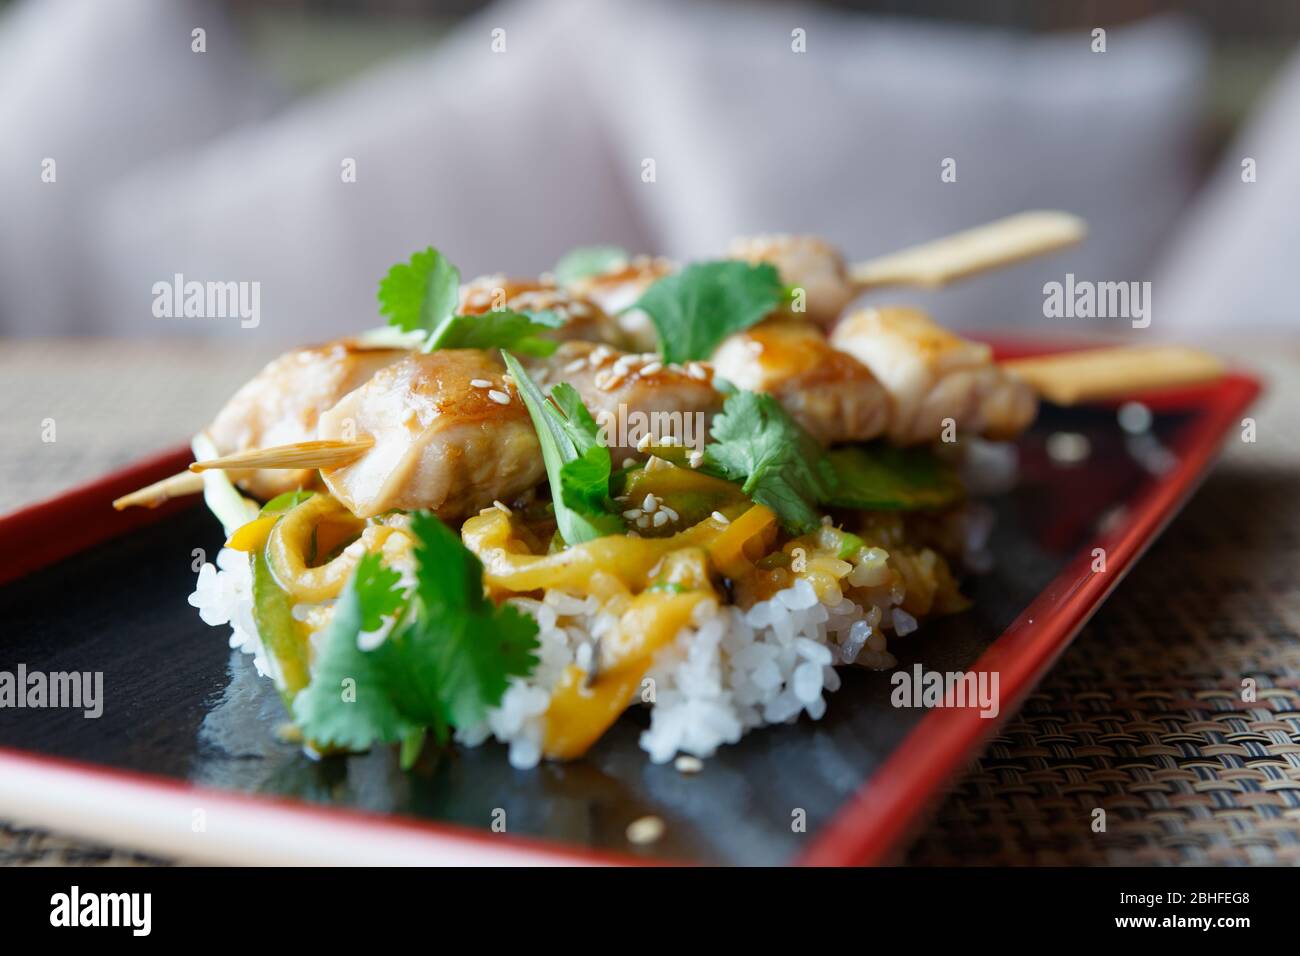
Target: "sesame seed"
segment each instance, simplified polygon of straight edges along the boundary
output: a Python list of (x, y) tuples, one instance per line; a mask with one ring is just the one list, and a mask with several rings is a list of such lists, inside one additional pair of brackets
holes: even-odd
[(644, 514), (636, 520), (636, 525), (640, 528), (649, 528), (650, 518)]
[(677, 447), (679, 444), (679, 440), (674, 436), (670, 435), (660, 436), (658, 443), (661, 447)]
[(633, 521), (641, 517), (643, 513), (641, 509), (630, 509), (622, 513), (623, 518), (630, 521)]
[(696, 450), (691, 453), (689, 457), (689, 466), (696, 469), (702, 462), (704, 457), (703, 452)]
[(596, 381), (598, 386), (605, 391), (611, 391), (624, 383), (627, 373), (616, 369), (612, 374), (606, 374), (603, 381), (598, 377)]
[(644, 376), (650, 376), (664, 368), (661, 362), (655, 361), (643, 366), (640, 370), (640, 374)]
[(643, 452), (647, 450), (651, 444), (652, 440), (652, 437), (648, 432), (638, 440), (636, 447), (638, 451)]
[(668, 514), (663, 511), (659, 511), (654, 514), (652, 521), (654, 527), (658, 528), (668, 523), (669, 519)]
[(666, 829), (663, 820), (656, 816), (650, 815), (639, 818), (627, 826), (626, 835), (629, 842), (638, 845), (645, 845), (654, 843), (661, 839)]
[(656, 511), (660, 502), (653, 493), (648, 493), (644, 499), (642, 505), (642, 509), (648, 513), (652, 513)]
[(566, 374), (573, 374), (585, 367), (587, 363), (587, 357), (580, 357), (569, 362), (563, 369)]
[(510, 397), (507, 393), (494, 389), (488, 391), (488, 398), (495, 403), (502, 405), (506, 405), (510, 403)]
[(730, 522), (728, 518), (720, 512), (716, 510), (712, 512), (711, 517), (718, 522), (724, 525), (728, 525)]
[(693, 774), (702, 771), (704, 764), (699, 758), (689, 755), (679, 755), (674, 762), (674, 766), (680, 773), (687, 774)]
[(622, 468), (630, 468), (634, 467), (637, 463), (637, 459), (629, 456), (624, 459), (622, 463)]
[(507, 515), (512, 515), (512, 511), (509, 507), (499, 500), (494, 500), (493, 505), (497, 510)]
[(680, 515), (673, 509), (666, 505), (662, 505), (659, 513), (665, 514), (670, 521), (676, 522), (680, 519)]
[(471, 386), (477, 388), (491, 388), (493, 384), (490, 380), (480, 379), (473, 379), (469, 382)]
[(686, 367), (687, 374), (692, 378), (699, 380), (705, 380), (708, 376), (707, 370), (697, 362), (691, 362)]

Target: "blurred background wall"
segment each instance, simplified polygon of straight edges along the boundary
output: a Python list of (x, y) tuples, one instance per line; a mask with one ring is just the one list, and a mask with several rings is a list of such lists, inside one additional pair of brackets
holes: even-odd
[[(1070, 271), (1083, 280), (1151, 280), (1156, 334), (1296, 326), (1292, 269), (1300, 240), (1300, 4), (1269, 2), (958, 2), (951, 0), (798, 4), (731, 0), (517, 0), (493, 3), (398, 0), (15, 0), (0, 7), (0, 334), (140, 337), (255, 334), (268, 341), (315, 340), (377, 324), (374, 287), (389, 264), (432, 242), (469, 274), (538, 272), (575, 245), (605, 242), (676, 256), (717, 256), (733, 235), (761, 231), (817, 232), (855, 258), (867, 257), (1030, 207), (1064, 208), (1087, 217), (1093, 230), (1086, 246), (937, 293), (906, 295), (955, 327), (1045, 328), (1043, 286)], [(230, 320), (157, 318), (152, 288), (180, 273), (188, 280), (259, 283), (261, 319), (255, 331)], [(1258, 175), (1242, 179), (1247, 157)]]

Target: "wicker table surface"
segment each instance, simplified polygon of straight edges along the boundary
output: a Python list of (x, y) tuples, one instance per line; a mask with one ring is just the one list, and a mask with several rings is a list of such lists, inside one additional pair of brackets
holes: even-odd
[[(912, 864), (1300, 864), (1300, 442), (1300, 346), (1259, 343), (1219, 347), (1267, 379), (1268, 395), (1256, 406), (1257, 442), (1232, 441), (1200, 492), (1117, 591), (1035, 693), (936, 809), (905, 857)], [(184, 440), (274, 351), (265, 346), (67, 341), (0, 342), (0, 379), (5, 407), (0, 419), (0, 514)], [(103, 848), (17, 824), (0, 824), (0, 865), (156, 863), (126, 848)], [(1256, 701), (1242, 702), (1244, 678), (1257, 684)], [(1094, 832), (1095, 810), (1105, 810), (1106, 832)]]

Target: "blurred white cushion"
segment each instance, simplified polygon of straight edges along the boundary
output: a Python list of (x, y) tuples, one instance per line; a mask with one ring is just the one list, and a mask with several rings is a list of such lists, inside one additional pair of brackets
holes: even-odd
[[(888, 297), (932, 305), (940, 319), (958, 326), (1045, 325), (1042, 313), (1042, 284), (1071, 270), (1082, 279), (1141, 279), (1188, 189), (1185, 159), (1193, 128), (1203, 50), (1196, 35), (1179, 19), (1111, 31), (1106, 54), (1091, 53), (1088, 35), (1021, 37), (995, 31), (879, 18), (800, 7), (548, 0), (494, 6), (461, 24), (448, 41), (218, 140), (140, 167), (103, 195), (87, 219), (87, 244), (96, 252), (94, 329), (126, 334), (255, 334), (281, 341), (315, 339), (376, 324), (375, 285), (390, 264), (433, 242), (469, 275), (485, 271), (536, 273), (573, 245), (602, 242), (679, 255), (718, 255), (734, 234), (764, 230), (821, 232), (858, 259), (1032, 207), (1061, 207), (1087, 216), (1094, 230), (1087, 246), (935, 293), (891, 292)], [(255, 333), (232, 321), (155, 319), (151, 287), (177, 273), (191, 280), (261, 282), (262, 323)], [(940, 182), (940, 161), (957, 159), (957, 183)], [(807, 31), (807, 53), (791, 52), (791, 30)], [(341, 182), (343, 159), (356, 159), (357, 183)], [(644, 158), (656, 160), (656, 183), (641, 182)], [(494, 29), (505, 29), (506, 53), (492, 52)]]
[[(1300, 296), (1297, 291), (1297, 258), (1300, 253), (1300, 80), (1300, 54), (1294, 54), (1263, 105), (1223, 156), (1220, 167), (1202, 192), (1163, 259), (1155, 277), (1156, 327), (1166, 330), (1190, 330), (1216, 337), (1250, 326), (1295, 330), (1300, 323)], [(1253, 159), (1255, 182), (1243, 181), (1243, 161)]]
[[(107, 305), (96, 293), (90, 267), (96, 251), (86, 231), (87, 210), (113, 182), (135, 171), (143, 160), (196, 144), (239, 123), (266, 115), (275, 101), (274, 90), (250, 68), (219, 4), (196, 0), (28, 0), (9, 9), (0, 21), (0, 244), (0, 332), (50, 335), (105, 330), (98, 311)], [(191, 33), (198, 26), (206, 30), (206, 53), (193, 53)], [(55, 182), (42, 182), (42, 161), (54, 159)]]
[[(438, 48), (386, 65), (350, 85), (308, 100), (261, 126), (238, 131), (218, 143), (154, 165), (115, 189), (97, 220), (97, 247), (104, 253), (101, 270), (113, 331), (259, 335), (273, 341), (316, 340), (381, 324), (376, 305), (377, 283), (393, 263), (430, 244), (439, 246), (467, 277), (493, 270), (525, 275), (548, 269), (572, 246), (602, 242), (640, 246), (648, 239), (616, 178), (600, 123), (574, 64), (575, 16), (563, 2), (496, 6), (466, 21)], [(260, 281), (262, 322), (257, 332), (240, 330), (238, 321), (154, 319), (150, 310), (152, 283), (178, 273), (198, 281)], [(356, 162), (356, 182), (343, 182), (341, 163), (349, 157)], [(505, 53), (492, 52), (494, 29), (505, 29)]]
[[(934, 293), (891, 291), (876, 295), (930, 306), (944, 322), (957, 326), (1045, 325), (1043, 314), (1042, 284), (1072, 271), (1083, 280), (1141, 280), (1191, 187), (1188, 155), (1194, 140), (1205, 52), (1199, 36), (1182, 19), (1160, 19), (1108, 32), (1106, 53), (1092, 53), (1088, 33), (1037, 36), (782, 5), (736, 5), (675, 1), (652, 5), (591, 3), (589, 74), (614, 128), (623, 178), (654, 230), (660, 249), (673, 255), (717, 255), (734, 234), (764, 231), (814, 232), (827, 236), (858, 260), (1030, 208), (1061, 208), (1087, 217), (1093, 231), (1085, 247)], [(642, 159), (656, 159), (657, 182), (639, 182)], [(941, 182), (940, 163), (956, 159), (956, 182)], [(792, 30), (805, 30), (807, 53), (792, 52)]]

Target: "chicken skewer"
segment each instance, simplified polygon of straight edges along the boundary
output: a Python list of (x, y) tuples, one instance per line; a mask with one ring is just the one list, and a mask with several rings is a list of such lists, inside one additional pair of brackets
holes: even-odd
[[(717, 374), (744, 388), (773, 393), (792, 416), (823, 444), (865, 441), (883, 435), (898, 445), (938, 441), (948, 430), (1009, 439), (1029, 424), (1037, 410), (1033, 387), (1070, 388), (1069, 368), (1083, 368), (1093, 382), (1107, 383), (1113, 394), (1128, 393), (1145, 381), (1157, 386), (1197, 380), (1221, 371), (1216, 361), (1189, 350), (1096, 350), (1012, 363), (1009, 371), (993, 363), (989, 348), (949, 334), (916, 309), (865, 309), (846, 318), (828, 341), (818, 327), (799, 321), (770, 320), (730, 339), (719, 351)], [(470, 513), (497, 500), (507, 500), (540, 482), (541, 468), (535, 436), (516, 407), (517, 399), (496, 355), (474, 349), (405, 354), (319, 417), (321, 439), (241, 452), (191, 467), (266, 472), (320, 469), (323, 482), (360, 517), (396, 508), (429, 507), (446, 515)], [(540, 382), (569, 380), (603, 427), (616, 462), (652, 443), (700, 444), (724, 398), (714, 387), (714, 367), (704, 362), (665, 366), (652, 355), (626, 354), (599, 344), (571, 340), (546, 359), (530, 360), (530, 371)], [(178, 476), (120, 500), (119, 506), (152, 503)], [(1124, 369), (1124, 376), (1108, 378), (1096, 369)], [(515, 464), (520, 458), (535, 462), (532, 469)], [(1105, 397), (1094, 385), (1086, 397)], [(1015, 373), (1024, 366), (1027, 381)]]
[[(825, 327), (831, 326), (860, 292), (891, 286), (935, 287), (1078, 244), (1086, 235), (1086, 223), (1078, 217), (1061, 211), (1028, 211), (851, 266), (833, 245), (816, 236), (779, 234), (742, 237), (731, 242), (727, 258), (774, 264), (785, 283), (804, 291), (805, 317)], [(568, 289), (591, 300), (614, 316), (633, 304), (650, 284), (678, 268), (668, 259), (639, 256), (609, 271), (570, 282)], [(653, 329), (643, 317), (635, 313), (619, 317), (626, 330), (637, 337), (638, 348), (653, 349)]]
[[(1010, 438), (1032, 419), (1037, 405), (1029, 385), (995, 367), (988, 347), (967, 342), (939, 328), (917, 310), (889, 309), (855, 312), (828, 341), (815, 325), (777, 316), (726, 341), (715, 356), (721, 376), (747, 389), (772, 393), (808, 431), (825, 444), (868, 440), (883, 433), (901, 445), (935, 440), (949, 420), (959, 430)], [(712, 369), (705, 363), (692, 363), (689, 370), (665, 368), (651, 356), (631, 356), (591, 342), (569, 341), (549, 360), (531, 365), (539, 377), (573, 378), (589, 408), (612, 424), (611, 435), (625, 436), (628, 413), (711, 417), (722, 400), (711, 387)], [(635, 300), (641, 289), (673, 269), (668, 260), (640, 258), (618, 270), (578, 281), (561, 290), (548, 282), (513, 282), (494, 275), (477, 280), (462, 289), (462, 310), (470, 314), (498, 307), (558, 311), (567, 321), (551, 335), (562, 340), (588, 335), (607, 341), (625, 338), (599, 303), (613, 310)], [(933, 284), (1076, 241), (1082, 234), (1081, 222), (1064, 214), (1031, 212), (888, 257), (895, 265), (873, 267), (875, 277), (862, 282), (907, 281)], [(745, 239), (739, 253), (752, 258), (776, 259), (801, 277), (823, 316), (843, 290), (830, 285), (845, 270), (833, 249), (819, 239)], [(297, 464), (305, 475), (263, 479), (299, 487), (312, 480), (309, 467), (349, 467), (370, 449), (370, 439), (324, 445), (301, 440), (214, 463), (211, 467), (259, 466), (265, 475)], [(191, 480), (176, 476), (120, 500), (115, 505), (152, 504), (196, 487)], [(1217, 363), (1193, 360), (1155, 374), (1159, 384), (1218, 373)], [(1054, 377), (1039, 361), (1023, 374), (1040, 388)], [(654, 398), (657, 385), (679, 393), (666, 408)], [(1077, 360), (1070, 367), (1096, 374), (1105, 362), (1080, 365)], [(1135, 387), (1132, 380), (1110, 376), (1111, 386)], [(658, 442), (666, 433), (651, 426), (649, 440)], [(631, 445), (614, 444), (615, 454), (631, 453)], [(1127, 370), (1135, 370), (1133, 361), (1117, 356)], [(240, 417), (228, 407), (218, 419)], [(403, 353), (389, 351), (388, 363)]]
[[(392, 510), (428, 509), (448, 520), (473, 514), (499, 500), (509, 501), (539, 484), (545, 475), (540, 447), (530, 418), (496, 352), (472, 349), (452, 349), (410, 354), (385, 367), (319, 417), (318, 439), (195, 463), (192, 470), (293, 469), (307, 463), (317, 463), (324, 486), (356, 517), (367, 518)], [(598, 421), (603, 418), (612, 453), (632, 454), (645, 442), (705, 438), (709, 419), (721, 408), (723, 397), (713, 388), (711, 370), (701, 362), (688, 369), (659, 363), (654, 356), (629, 355), (592, 342), (566, 342), (549, 358), (531, 362), (538, 379), (562, 377), (573, 383)], [(643, 442), (621, 444), (620, 437), (639, 434), (635, 414), (644, 418)]]
[[(445, 517), (468, 515), (498, 500), (509, 500), (539, 483), (543, 472), (536, 436), (498, 357), (480, 350), (445, 350), (427, 354), (413, 353), (387, 367), (320, 417), (321, 440), (265, 449), (194, 464), (194, 470), (319, 466), (324, 484), (359, 518), (394, 509), (430, 508)], [(795, 322), (767, 322), (735, 338), (736, 359), (718, 370), (747, 387), (772, 392), (802, 425), (824, 444), (862, 441), (883, 435), (896, 445), (935, 442), (952, 432), (1010, 439), (1032, 421), (1038, 404), (1032, 385), (993, 362), (990, 348), (952, 336), (914, 308), (867, 309), (849, 316), (832, 336), (844, 349), (834, 349), (814, 326)], [(572, 341), (545, 360), (532, 360), (530, 371), (540, 382), (568, 380), (606, 430), (606, 441), (616, 458), (667, 439), (694, 444), (724, 399), (713, 385), (714, 369), (707, 363), (665, 367), (653, 356), (621, 353), (600, 344)], [(1136, 372), (1149, 368), (1153, 350), (1103, 349), (1033, 360), (1034, 377), (1056, 382), (1051, 367), (1117, 363)], [(1173, 370), (1174, 376), (1204, 376), (1219, 368), (1196, 353)], [(1160, 385), (1173, 381), (1169, 367), (1157, 363), (1146, 379)], [(1143, 383), (1127, 377), (1111, 386), (1126, 394)], [(755, 354), (745, 343), (783, 346)], [(640, 432), (630, 417), (641, 413)], [(642, 442), (621, 441), (640, 433)]]
[(887, 436), (894, 445), (912, 445), (935, 441), (950, 430), (955, 433), (973, 433), (996, 440), (1010, 439), (1028, 427), (1037, 414), (1037, 396), (1029, 385), (995, 364), (990, 345), (968, 341), (938, 326), (921, 310), (904, 307), (862, 309), (850, 314), (831, 332), (829, 344), (859, 361), (872, 372), (889, 396), (890, 409)]
[(559, 341), (580, 340), (605, 343), (620, 348), (629, 344), (629, 339), (612, 316), (612, 312), (575, 290), (562, 288), (549, 281), (537, 279), (514, 279), (499, 275), (489, 275), (476, 278), (462, 287), (460, 313), (467, 315), (480, 315), (495, 310), (507, 309), (522, 312), (552, 312), (563, 321), (559, 327), (548, 332), (545, 336)]
[[(316, 347), (293, 350), (272, 361), (229, 400), (206, 431), (220, 458), (287, 445), (298, 445), (314, 467), (288, 468), (285, 461), (273, 468), (241, 467), (230, 476), (239, 487), (264, 500), (284, 492), (313, 486), (316, 467), (350, 459), (346, 450), (311, 447), (320, 415), (383, 367), (402, 358), (410, 344), (404, 334), (389, 329), (370, 343), (363, 338), (347, 338)], [(461, 288), (461, 313), (473, 315), (499, 308), (556, 314), (562, 323), (543, 335), (560, 340), (589, 338), (618, 345), (625, 340), (618, 326), (600, 306), (549, 283), (536, 280), (514, 280), (496, 275), (477, 278)], [(201, 475), (185, 471), (113, 501), (116, 510), (136, 506), (155, 507), (172, 498), (199, 493), (203, 488)]]
[(805, 321), (787, 318), (774, 318), (725, 339), (712, 358), (715, 374), (744, 390), (771, 393), (794, 419), (823, 445), (865, 441), (881, 436), (889, 424), (890, 411), (887, 393), (871, 370), (848, 353), (833, 347), (819, 327)]
[[(379, 369), (403, 356), (403, 350), (368, 346), (355, 339), (344, 339), (318, 346), (291, 350), (272, 361), (233, 395), (205, 431), (218, 456), (231, 456), (269, 446), (314, 440), (320, 414), (335, 405), (339, 399), (371, 377)], [(315, 468), (263, 470), (250, 466), (236, 469), (230, 477), (248, 493), (265, 500), (285, 492), (314, 485)], [(117, 511), (134, 506), (156, 507), (168, 499), (202, 492), (202, 476), (184, 471), (112, 502)]]
[[(311, 349), (295, 350), (271, 363), (227, 404), (208, 430), (220, 455), (313, 440), (319, 416), (345, 395), (403, 354), (400, 350), (368, 348), (350, 339)], [(866, 439), (877, 434), (879, 397), (864, 371), (824, 348), (813, 338), (788, 327), (779, 342), (773, 333), (754, 332), (754, 337), (767, 339), (766, 362), (789, 350), (777, 369), (752, 366), (763, 371), (763, 380), (752, 386), (778, 394), (804, 426), (827, 443)], [(640, 258), (616, 272), (586, 280), (567, 290), (541, 281), (508, 280), (500, 276), (484, 276), (463, 286), (460, 307), (465, 314), (479, 314), (493, 308), (556, 312), (565, 322), (549, 335), (559, 339), (593, 339), (617, 345), (627, 337), (599, 304), (602, 300), (612, 311), (631, 303), (637, 289), (672, 269), (668, 260)], [(1004, 254), (1026, 255), (1032, 241), (1043, 242), (1042, 214), (1027, 214), (932, 244), (949, 269), (971, 270), (971, 259), (988, 243)], [(822, 292), (828, 274), (842, 271), (831, 258), (835, 252), (819, 240), (805, 239), (782, 245), (751, 241), (750, 253), (775, 255), (778, 265), (808, 285), (810, 304), (822, 302), (829, 293)], [(291, 470), (247, 470), (231, 475), (238, 485), (263, 499), (313, 482), (311, 468)], [(723, 376), (751, 388), (735, 348), (725, 355)], [(142, 498), (147, 502), (164, 492), (175, 496), (197, 486), (180, 478)], [(617, 409), (605, 407), (606, 392), (586, 389), (598, 408), (611, 414)], [(1070, 226), (1058, 222), (1048, 238), (1059, 244)], [(1026, 239), (1026, 218), (1039, 223), (1038, 240)], [(915, 262), (925, 258), (920, 247), (906, 254)], [(574, 364), (575, 356), (562, 351), (560, 365)], [(983, 256), (982, 268), (991, 268), (996, 256)], [(122, 507), (138, 502), (129, 496), (118, 503)], [(937, 275), (941, 267), (931, 264), (928, 274)], [(959, 254), (941, 253), (955, 247)]]

